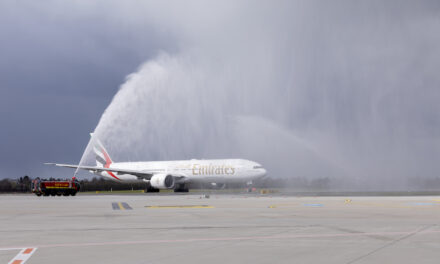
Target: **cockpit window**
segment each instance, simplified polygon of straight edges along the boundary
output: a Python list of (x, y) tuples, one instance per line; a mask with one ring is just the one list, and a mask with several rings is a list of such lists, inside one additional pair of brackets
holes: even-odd
[(254, 166), (253, 169), (260, 169), (264, 168), (260, 165), (256, 165), (258, 166)]

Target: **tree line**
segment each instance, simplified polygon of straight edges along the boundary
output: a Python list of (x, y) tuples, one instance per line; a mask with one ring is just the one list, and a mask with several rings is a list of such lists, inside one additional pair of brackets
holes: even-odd
[[(95, 177), (90, 180), (88, 179), (80, 180), (81, 191), (96, 191), (119, 190), (141, 190), (146, 188), (146, 183), (137, 183), (123, 184), (101, 178)], [(6, 179), (0, 180), (0, 193), (31, 193), (31, 183), (33, 179), (28, 176), (24, 176), (17, 179)], [(44, 180), (59, 180), (61, 179), (49, 178), (47, 179), (41, 179)]]
[[(267, 177), (267, 178), (254, 182), (252, 187), (261, 188), (279, 188), (294, 187), (305, 189), (328, 189), (330, 186), (330, 178), (324, 178), (309, 180), (302, 178), (273, 178)], [(92, 191), (107, 191), (114, 190), (112, 191), (129, 190), (144, 190), (148, 187), (146, 183), (121, 183), (99, 177), (95, 177), (91, 179), (84, 179), (80, 180), (81, 190), (87, 192)], [(6, 179), (0, 180), (0, 193), (27, 193), (31, 192), (31, 183), (33, 179), (27, 175), (18, 179)], [(240, 183), (229, 184), (225, 186), (217, 185), (195, 183), (188, 186), (191, 189), (214, 189), (227, 188), (232, 189), (247, 188), (246, 184)], [(58, 180), (54, 178), (50, 178), (46, 180)]]
[[(355, 188), (353, 182), (346, 184), (347, 180), (324, 177), (319, 178), (295, 177), (285, 178), (271, 177), (267, 177), (253, 182), (253, 187), (260, 188), (285, 188), (296, 191), (318, 191), (347, 190), (360, 190)], [(81, 187), (81, 191), (108, 191), (112, 190), (116, 191), (121, 190), (144, 190), (148, 187), (146, 183), (121, 183), (99, 177), (95, 177), (91, 179), (84, 179), (80, 180)], [(33, 179), (27, 175), (16, 179), (4, 179), (0, 180), (0, 193), (27, 193), (31, 192), (30, 184)], [(435, 178), (418, 179), (409, 179), (408, 184), (408, 191), (427, 190), (440, 190), (440, 177)], [(218, 189), (227, 188), (232, 189), (247, 188), (246, 184), (242, 183), (228, 184), (227, 186), (195, 183), (188, 186), (191, 189)], [(53, 177), (47, 180), (55, 180)]]

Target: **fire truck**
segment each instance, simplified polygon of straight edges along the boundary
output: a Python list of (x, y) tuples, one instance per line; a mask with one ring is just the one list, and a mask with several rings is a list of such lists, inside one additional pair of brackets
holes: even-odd
[(32, 192), (39, 196), (50, 196), (48, 195), (55, 196), (68, 196), (70, 195), (75, 196), (78, 191), (80, 191), (80, 184), (78, 180), (74, 177), (70, 180), (51, 179), (49, 180), (37, 178), (31, 182), (31, 188)]

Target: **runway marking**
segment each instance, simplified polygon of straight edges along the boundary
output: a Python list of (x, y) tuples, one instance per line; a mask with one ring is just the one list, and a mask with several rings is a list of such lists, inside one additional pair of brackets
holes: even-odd
[(268, 208), (272, 208), (285, 207), (295, 207), (300, 205), (298, 204), (271, 204), (273, 205), (269, 205)]
[(304, 206), (313, 207), (322, 207), (325, 205), (321, 204), (303, 204)]
[(113, 202), (112, 205), (113, 210), (132, 210), (132, 208), (125, 202)]
[(37, 249), (38, 248), (29, 247), (25, 247), (27, 248), (22, 248), (22, 250), (7, 264), (24, 264), (33, 254)]
[(24, 250), (23, 253), (23, 254), (27, 254), (31, 253), (34, 249), (32, 248), (28, 248)]
[(0, 248), (0, 251), (15, 250), (21, 250), (24, 248), (22, 247), (18, 247), (14, 248), (12, 247), (9, 247), (5, 248)]
[(414, 202), (412, 203), (408, 203), (411, 205), (425, 206), (436, 205), (435, 203), (425, 202)]
[[(83, 243), (61, 244), (45, 244), (36, 246), (35, 248), (47, 248), (70, 247), (80, 247), (101, 246), (124, 245), (153, 244), (179, 243), (200, 242), (233, 241), (260, 240), (283, 239), (292, 239), (311, 238), (309, 239), (317, 238), (321, 239), (322, 238), (355, 237), (384, 236), (402, 236), (415, 235), (414, 230), (410, 231), (390, 232), (351, 233), (309, 234), (281, 235), (255, 236), (241, 237), (218, 237), (177, 239), (165, 240), (150, 240), (128, 241), (115, 241), (99, 242)], [(417, 232), (417, 235), (425, 235), (440, 234), (440, 230), (435, 231), (423, 231)], [(14, 249), (18, 247), (10, 247)]]
[(127, 210), (132, 210), (132, 209), (126, 202), (122, 202), (122, 206)]
[(369, 202), (356, 202), (357, 205), (364, 206), (378, 207), (391, 208), (414, 208), (414, 207), (406, 205), (397, 204), (393, 203), (387, 203)]
[(204, 205), (174, 205), (172, 206), (145, 206), (146, 208), (153, 209), (168, 209), (185, 208), (214, 208), (214, 206)]
[[(292, 207), (301, 205), (299, 204), (272, 204), (274, 205), (269, 205), (268, 208), (287, 207)], [(325, 204), (313, 203), (305, 203), (307, 204), (303, 204), (303, 206), (314, 207), (323, 207), (324, 205)]]

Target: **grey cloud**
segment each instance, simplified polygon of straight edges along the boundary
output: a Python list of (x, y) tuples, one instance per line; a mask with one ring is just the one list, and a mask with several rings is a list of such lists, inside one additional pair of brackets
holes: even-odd
[[(0, 165), (2, 169), (0, 177), (18, 177), (27, 174), (34, 176), (56, 176), (41, 163), (49, 161), (59, 161), (78, 162), (85, 145), (100, 115), (128, 73), (132, 71), (143, 61), (155, 55), (161, 50), (174, 50), (175, 46), (171, 36), (164, 32), (160, 32), (145, 24), (136, 23), (128, 17), (119, 17), (106, 13), (104, 3), (68, 2), (46, 1), (37, 3), (30, 1), (1, 1), (0, 6), (0, 84), (0, 116), (1, 130)], [(71, 175), (71, 171), (58, 171), (58, 176)]]

